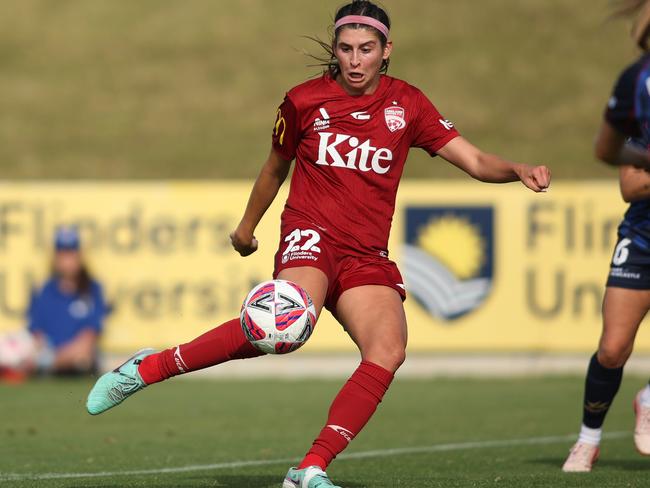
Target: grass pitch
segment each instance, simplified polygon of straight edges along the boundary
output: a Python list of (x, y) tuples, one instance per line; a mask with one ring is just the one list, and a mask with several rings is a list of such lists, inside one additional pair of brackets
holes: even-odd
[[(273, 462), (301, 456), (322, 425), (329, 403), (342, 381), (287, 382), (176, 380), (146, 390), (116, 409), (98, 417), (89, 417), (82, 408), (89, 382), (45, 381), (14, 387), (0, 386), (0, 487), (279, 487), (290, 461)], [(352, 457), (337, 460), (328, 471), (332, 478), (346, 488), (377, 487), (646, 487), (650, 478), (650, 459), (641, 458), (633, 449), (631, 401), (645, 380), (628, 376), (607, 421), (607, 432), (618, 433), (604, 441), (602, 458), (593, 474), (565, 475), (559, 470), (579, 424), (582, 377), (497, 380), (397, 380), (376, 415), (346, 453)], [(8, 480), (9, 473), (41, 479)], [(71, 477), (74, 473), (104, 473), (96, 477)], [(147, 474), (120, 474), (139, 470), (153, 470)], [(413, 450), (385, 452), (389, 449), (422, 448)], [(68, 476), (57, 480), (52, 473)], [(242, 461), (260, 465), (242, 466)], [(189, 466), (183, 473), (176, 469)]]

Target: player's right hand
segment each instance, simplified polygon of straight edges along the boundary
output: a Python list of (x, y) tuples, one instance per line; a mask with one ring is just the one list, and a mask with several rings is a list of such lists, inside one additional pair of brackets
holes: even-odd
[(258, 242), (251, 232), (247, 232), (239, 226), (234, 231), (230, 233), (230, 238), (233, 248), (243, 257), (247, 256), (255, 252), (258, 247)]

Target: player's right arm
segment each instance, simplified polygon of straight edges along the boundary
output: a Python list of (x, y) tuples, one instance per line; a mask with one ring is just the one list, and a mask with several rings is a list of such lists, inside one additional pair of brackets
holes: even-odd
[(254, 236), (254, 232), (261, 219), (275, 198), (281, 186), (286, 179), (290, 169), (291, 162), (295, 157), (296, 149), (300, 139), (300, 124), (298, 111), (288, 95), (277, 110), (272, 137), (272, 149), (258, 176), (251, 192), (245, 212), (238, 226), (230, 235), (232, 245), (241, 256), (248, 256), (257, 250), (258, 243)]
[(263, 216), (275, 198), (281, 186), (286, 179), (292, 162), (288, 161), (273, 148), (270, 153), (257, 178), (252, 190), (243, 216), (238, 226), (230, 235), (231, 241), (234, 248), (241, 256), (248, 256), (257, 250), (258, 243), (254, 236), (254, 231)]

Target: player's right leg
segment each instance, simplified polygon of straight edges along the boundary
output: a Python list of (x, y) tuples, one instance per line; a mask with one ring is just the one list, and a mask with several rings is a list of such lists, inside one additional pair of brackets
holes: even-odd
[(249, 343), (243, 331), (237, 317), (205, 333), (191, 341), (159, 352), (149, 349), (142, 349), (117, 368), (102, 375), (97, 381), (88, 396), (86, 406), (90, 415), (96, 415), (118, 405), (128, 397), (150, 385), (178, 375), (212, 366), (235, 359), (253, 358), (264, 354)]
[(582, 427), (578, 439), (562, 468), (566, 472), (589, 472), (598, 457), (604, 420), (621, 384), (624, 366), (632, 351), (637, 330), (650, 305), (650, 291), (629, 289), (609, 286), (606, 290), (603, 306), (603, 329), (597, 353), (592, 356), (587, 372), (585, 384)]
[[(119, 404), (124, 400), (147, 386), (175, 376), (217, 365), (231, 360), (257, 357), (265, 354), (253, 346), (246, 337), (240, 324), (239, 318), (235, 318), (209, 331), (189, 342), (159, 352), (149, 349), (140, 351), (116, 369), (101, 376), (89, 394), (87, 401), (87, 409), (90, 414), (97, 415)], [(296, 283), (306, 290), (312, 299), (318, 316), (323, 306), (327, 291), (328, 281), (326, 275), (318, 269), (309, 267), (298, 267), (284, 270), (282, 278)]]

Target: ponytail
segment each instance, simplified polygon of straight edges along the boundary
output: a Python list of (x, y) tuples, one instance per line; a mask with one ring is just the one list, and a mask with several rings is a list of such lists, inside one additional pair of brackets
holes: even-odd
[(645, 51), (649, 51), (648, 42), (650, 35), (650, 0), (619, 0), (614, 12), (613, 17), (634, 17), (634, 21), (631, 33), (633, 39), (638, 47)]

